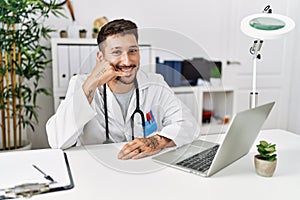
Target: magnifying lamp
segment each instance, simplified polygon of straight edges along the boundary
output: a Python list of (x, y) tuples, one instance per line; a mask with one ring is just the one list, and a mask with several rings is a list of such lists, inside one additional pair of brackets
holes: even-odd
[(278, 14), (273, 14), (271, 9), (269, 5), (264, 8), (263, 13), (258, 14), (254, 14), (246, 17), (241, 21), (241, 25), (240, 27), (242, 32), (247, 35), (255, 39), (251, 48), (250, 47), (250, 52), (253, 56), (253, 69), (252, 92), (250, 92), (250, 108), (256, 107), (257, 103), (258, 92), (256, 90), (256, 71), (257, 59), (260, 59), (261, 57), (260, 51), (264, 40), (277, 39), (281, 37), (289, 32), (294, 29), (295, 25), (294, 21), (288, 17)]

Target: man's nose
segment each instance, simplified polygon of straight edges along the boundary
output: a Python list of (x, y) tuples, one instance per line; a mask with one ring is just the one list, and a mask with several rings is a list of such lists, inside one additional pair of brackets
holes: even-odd
[(125, 53), (122, 53), (121, 60), (122, 65), (130, 66), (128, 65), (130, 65), (130, 61), (129, 56), (127, 52), (123, 52)]

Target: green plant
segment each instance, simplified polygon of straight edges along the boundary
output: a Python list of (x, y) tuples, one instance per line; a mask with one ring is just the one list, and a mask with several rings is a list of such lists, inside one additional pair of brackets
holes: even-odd
[(276, 152), (276, 144), (272, 144), (262, 140), (257, 146), (256, 144), (257, 149), (259, 153), (259, 158), (264, 160), (271, 161), (276, 160), (277, 154), (275, 154)]
[(94, 33), (98, 34), (99, 30), (99, 29), (95, 27), (92, 29), (93, 33)]
[(211, 70), (210, 73), (210, 77), (213, 78), (221, 78), (221, 73), (219, 69), (218, 68), (214, 66)]
[(82, 33), (86, 33), (88, 31), (84, 29), (80, 29), (79, 32)]
[(37, 109), (39, 108), (37, 104), (37, 97), (41, 94), (49, 95), (50, 93), (47, 88), (40, 87), (40, 81), (44, 74), (44, 70), (51, 61), (46, 56), (46, 52), (50, 49), (40, 40), (50, 40), (50, 33), (56, 31), (44, 25), (45, 20), (52, 14), (55, 16), (64, 16), (60, 11), (61, 7), (54, 5), (47, 5), (39, 0), (1, 0), (0, 3), (0, 112), (1, 110), (0, 119), (2, 138), (2, 150), (9, 149), (12, 147), (17, 148), (22, 145), (22, 129), (28, 126), (34, 130), (34, 126), (38, 121)]

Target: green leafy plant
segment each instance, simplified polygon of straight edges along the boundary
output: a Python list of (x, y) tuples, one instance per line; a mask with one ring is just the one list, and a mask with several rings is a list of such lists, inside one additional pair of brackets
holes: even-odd
[(88, 31), (84, 29), (80, 29), (79, 32), (82, 33), (86, 33)]
[(94, 33), (98, 34), (99, 30), (99, 29), (95, 27), (92, 29), (93, 33)]
[(259, 158), (264, 160), (271, 161), (275, 160), (277, 159), (276, 148), (276, 144), (272, 144), (267, 142), (268, 141), (261, 140), (259, 144), (257, 145), (256, 146), (259, 153)]
[(41, 94), (49, 95), (50, 93), (47, 88), (40, 87), (40, 80), (43, 78), (45, 69), (52, 61), (46, 57), (46, 52), (50, 49), (40, 41), (43, 39), (50, 40), (50, 33), (56, 31), (45, 25), (45, 20), (52, 14), (55, 16), (64, 16), (60, 11), (62, 8), (55, 5), (48, 5), (39, 0), (1, 0), (0, 3), (0, 113), (0, 120), (2, 136), (2, 149), (17, 148), (22, 145), (22, 130), (29, 125), (34, 131), (34, 126), (38, 121), (37, 109), (39, 108), (37, 104), (37, 97)]
[(210, 72), (210, 77), (213, 78), (221, 78), (221, 73), (217, 67), (213, 67)]

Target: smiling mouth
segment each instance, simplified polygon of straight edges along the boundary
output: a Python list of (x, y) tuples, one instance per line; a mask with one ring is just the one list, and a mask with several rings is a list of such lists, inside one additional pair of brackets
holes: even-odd
[(125, 65), (121, 66), (116, 66), (116, 69), (125, 72), (123, 71), (127, 72), (125, 71), (130, 71), (137, 66), (133, 64), (134, 65), (124, 66)]

